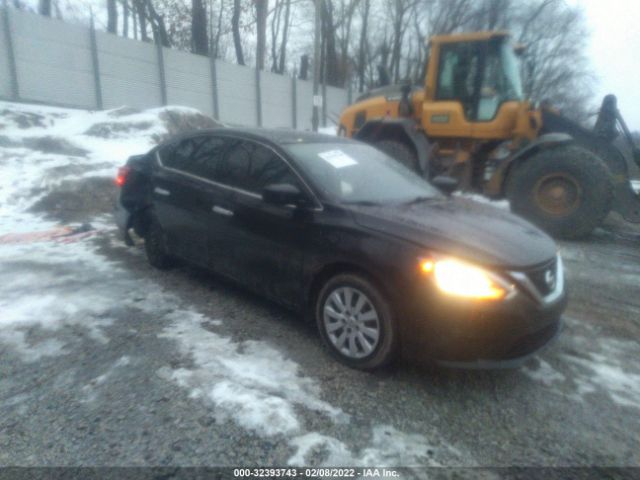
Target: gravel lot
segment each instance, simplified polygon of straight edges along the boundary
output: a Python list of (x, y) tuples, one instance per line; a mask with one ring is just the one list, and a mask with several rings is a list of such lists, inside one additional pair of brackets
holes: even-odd
[[(96, 234), (68, 243), (55, 239), (0, 242), (0, 465), (78, 465), (91, 466), (316, 465), (505, 467), (510, 466), (640, 466), (640, 230), (612, 218), (587, 241), (561, 244), (571, 290), (565, 328), (558, 341), (519, 370), (461, 371), (426, 365), (399, 364), (378, 373), (363, 373), (338, 365), (322, 348), (314, 328), (290, 313), (202, 271), (185, 266), (163, 273), (148, 267), (140, 246), (127, 248), (118, 237), (109, 214), (114, 191), (110, 185), (92, 180), (91, 188), (80, 181), (73, 189), (62, 182), (40, 197), (35, 211), (5, 210), (0, 233), (47, 230), (62, 222), (92, 222)], [(484, 473), (498, 479), (505, 473), (498, 469)], [(69, 208), (68, 194), (83, 208)], [(10, 148), (6, 148), (1, 160), (6, 167)]]

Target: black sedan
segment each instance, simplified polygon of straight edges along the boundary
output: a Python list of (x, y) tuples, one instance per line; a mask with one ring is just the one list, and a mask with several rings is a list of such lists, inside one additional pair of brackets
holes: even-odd
[(489, 366), (516, 365), (548, 343), (558, 333), (566, 300), (562, 263), (553, 241), (543, 232), (516, 216), (490, 206), (447, 195), (373, 147), (347, 139), (292, 131), (220, 129), (189, 134), (159, 145), (144, 155), (131, 157), (116, 179), (122, 188), (115, 217), (129, 244), (131, 228), (143, 239), (148, 260), (154, 267), (167, 268), (178, 259), (200, 265), (301, 313), (316, 322), (322, 339), (332, 354), (349, 366), (370, 370), (387, 363), (399, 352), (408, 357), (426, 357), (454, 365)]

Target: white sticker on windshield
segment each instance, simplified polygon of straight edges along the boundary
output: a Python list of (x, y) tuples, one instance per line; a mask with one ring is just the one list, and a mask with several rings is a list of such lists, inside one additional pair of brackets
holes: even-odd
[(324, 152), (318, 153), (318, 156), (324, 160), (337, 169), (346, 167), (352, 165), (356, 165), (358, 162), (344, 152), (340, 150), (331, 150)]

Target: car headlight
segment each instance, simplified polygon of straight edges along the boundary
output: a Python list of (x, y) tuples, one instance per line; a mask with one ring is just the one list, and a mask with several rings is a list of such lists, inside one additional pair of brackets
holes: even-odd
[(500, 280), (493, 274), (481, 268), (454, 258), (443, 258), (422, 260), (420, 266), (422, 271), (433, 276), (434, 282), (443, 293), (454, 296), (483, 300), (500, 300), (505, 298), (513, 287)]

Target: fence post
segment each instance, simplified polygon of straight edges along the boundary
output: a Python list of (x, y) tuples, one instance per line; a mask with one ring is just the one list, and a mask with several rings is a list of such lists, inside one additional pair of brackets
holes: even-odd
[(101, 83), (99, 62), (95, 27), (93, 14), (91, 14), (90, 29), (89, 28), (90, 44), (90, 48), (92, 60), (94, 83), (94, 88), (97, 110), (103, 110), (103, 101)]
[(3, 3), (3, 23), (5, 34), (5, 42), (7, 51), (7, 55), (9, 63), (9, 69), (11, 85), (11, 91), (12, 99), (18, 100), (20, 96), (16, 62), (12, 37), (10, 17), (9, 8), (6, 0)]
[(261, 80), (260, 69), (256, 68), (255, 70), (256, 74), (256, 104), (257, 124), (258, 128), (262, 126), (262, 116), (261, 93)]
[(294, 69), (294, 74), (292, 78), (292, 90), (291, 88), (292, 94), (292, 128), (297, 130), (297, 86), (296, 73)]
[(216, 64), (216, 60), (212, 52), (209, 57), (210, 60), (210, 71), (211, 79), (212, 99), (213, 115), (216, 120), (219, 120), (218, 88), (217, 75)]
[(162, 46), (159, 40), (156, 40), (157, 61), (158, 65), (159, 73), (160, 87), (161, 101), (163, 106), (167, 106), (167, 97), (166, 82), (164, 60)]
[(325, 127), (327, 126), (327, 86), (325, 81), (323, 79), (322, 88), (322, 126)]

